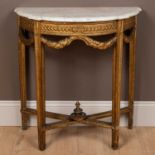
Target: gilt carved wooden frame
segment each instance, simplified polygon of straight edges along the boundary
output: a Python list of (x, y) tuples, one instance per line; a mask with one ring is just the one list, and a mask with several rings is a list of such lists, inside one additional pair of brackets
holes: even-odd
[[(39, 21), (28, 19), (24, 17), (18, 17), (19, 37), (19, 60), (20, 82), (21, 105), (22, 121), (22, 128), (27, 130), (29, 117), (31, 115), (37, 115), (38, 125), (38, 141), (40, 150), (44, 150), (46, 146), (45, 141), (45, 131), (50, 129), (67, 127), (68, 126), (77, 123), (109, 128), (112, 129), (112, 145), (113, 149), (118, 149), (119, 133), (119, 126), (120, 114), (128, 114), (128, 125), (131, 129), (133, 125), (133, 111), (134, 89), (135, 55), (136, 33), (136, 17), (137, 16), (122, 20), (118, 20), (103, 22), (87, 22), (89, 23), (81, 22), (67, 22), (65, 23), (61, 22), (57, 22)], [(45, 111), (45, 92), (44, 53), (43, 45), (56, 49), (60, 49), (70, 45), (74, 40), (81, 40), (88, 46), (98, 49), (102, 52), (108, 48), (114, 46), (113, 59), (113, 78), (112, 85), (113, 83), (112, 94), (112, 110), (110, 111), (94, 114), (86, 115), (80, 107), (80, 103), (78, 102), (76, 103), (76, 107), (71, 115), (60, 114), (56, 113), (50, 112)], [(27, 107), (26, 102), (27, 98), (26, 75), (26, 54), (25, 47), (33, 45), (35, 49), (36, 82), (37, 106), (37, 110), (33, 109)], [(124, 108), (120, 108), (121, 82), (122, 63), (123, 47), (123, 43), (129, 43), (129, 102), (128, 106)], [(95, 36), (99, 36), (108, 35), (111, 34), (115, 34), (110, 40), (103, 42), (95, 40), (90, 37)], [(66, 38), (59, 41), (52, 41), (43, 36), (45, 35), (62, 36), (67, 36)], [(45, 117), (61, 120), (55, 123), (46, 124)], [(112, 122), (97, 120), (102, 118), (111, 117), (112, 115)], [(27, 38), (23, 32), (23, 31), (27, 30), (31, 35)], [(124, 33), (127, 29), (131, 31), (129, 35), (127, 35)]]

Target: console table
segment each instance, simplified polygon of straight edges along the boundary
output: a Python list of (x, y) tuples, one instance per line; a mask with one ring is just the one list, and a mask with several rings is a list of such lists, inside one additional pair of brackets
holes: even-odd
[[(31, 115), (37, 115), (38, 139), (39, 147), (40, 151), (46, 148), (45, 137), (45, 131), (56, 128), (63, 128), (78, 123), (95, 126), (108, 128), (112, 129), (112, 148), (117, 150), (119, 141), (119, 130), (120, 114), (127, 114), (128, 118), (128, 127), (131, 129), (133, 125), (133, 113), (134, 91), (135, 61), (136, 30), (137, 20), (137, 16), (141, 10), (139, 7), (93, 7), (73, 8), (75, 7), (67, 8), (52, 8), (48, 7), (40, 8), (23, 7), (14, 9), (18, 16), (19, 42), (19, 65), (20, 83), (22, 126), (23, 129), (27, 129), (28, 121)], [(44, 51), (43, 44), (51, 48), (60, 49), (70, 45), (74, 40), (81, 40), (88, 46), (101, 50), (101, 52), (113, 46), (113, 56), (112, 79), (112, 110), (100, 113), (86, 115), (80, 107), (80, 103), (76, 101), (76, 107), (71, 115), (59, 114), (60, 113), (47, 112), (45, 109), (45, 92)], [(28, 108), (26, 102), (27, 98), (26, 77), (26, 52), (25, 47), (33, 45), (35, 50), (35, 61), (36, 83), (37, 109)], [(121, 84), (122, 63), (123, 47), (124, 42), (125, 43), (129, 44), (129, 87), (128, 106), (124, 108), (120, 108)], [(92, 36), (102, 36), (109, 35), (113, 34), (111, 38), (104, 42), (95, 40)], [(65, 38), (59, 41), (53, 41), (49, 39), (48, 35), (60, 36), (64, 36)], [(46, 124), (45, 117), (52, 118), (60, 120), (55, 123)], [(112, 117), (112, 122), (100, 121), (99, 119), (108, 117)]]

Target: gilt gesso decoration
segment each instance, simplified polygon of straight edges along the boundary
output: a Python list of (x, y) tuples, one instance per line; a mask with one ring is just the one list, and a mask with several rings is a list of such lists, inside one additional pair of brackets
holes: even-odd
[[(63, 128), (78, 123), (94, 126), (108, 128), (112, 130), (112, 148), (117, 150), (119, 141), (119, 129), (120, 115), (124, 114), (128, 116), (128, 127), (130, 130), (133, 126), (133, 114), (134, 92), (135, 62), (136, 33), (137, 23), (137, 15), (142, 10), (138, 7), (113, 7), (109, 8), (105, 7), (83, 8), (29, 8), (20, 8), (14, 9), (18, 16), (19, 42), (19, 63), (20, 85), (21, 106), (22, 120), (22, 128), (27, 130), (29, 120), (31, 115), (36, 115), (37, 117), (38, 137), (39, 149), (43, 151), (46, 147), (46, 140), (45, 131), (56, 128)], [(83, 42), (88, 46), (95, 48), (102, 52), (111, 47), (113, 47), (112, 87), (112, 110), (94, 114), (87, 115), (82, 109), (78, 100), (76, 103), (76, 107), (70, 115), (56, 113), (45, 111), (45, 71), (44, 46), (47, 46), (51, 48), (60, 49), (67, 47), (75, 40), (79, 40)], [(26, 46), (34, 46), (35, 52), (36, 89), (37, 103), (37, 109), (34, 109), (27, 107), (27, 103), (26, 70)], [(129, 87), (128, 106), (120, 109), (121, 83), (122, 65), (123, 47), (124, 43), (129, 44), (129, 81), (128, 83)], [(98, 41), (93, 38), (93, 36), (98, 36), (109, 35), (112, 34), (111, 38), (105, 41)], [(58, 41), (57, 42), (46, 36), (63, 36), (65, 38)], [(60, 121), (53, 123), (46, 123), (45, 119), (47, 117), (57, 119)], [(98, 119), (112, 117), (112, 122), (103, 121)]]

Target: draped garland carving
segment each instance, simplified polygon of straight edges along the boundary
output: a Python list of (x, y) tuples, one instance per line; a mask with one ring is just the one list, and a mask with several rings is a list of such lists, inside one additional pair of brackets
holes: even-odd
[(65, 48), (63, 47), (69, 46), (72, 42), (76, 40), (80, 40), (84, 42), (86, 45), (97, 49), (104, 50), (112, 46), (113, 46), (117, 39), (117, 37), (113, 37), (113, 38), (107, 41), (103, 42), (97, 41), (87, 36), (70, 36), (72, 37), (68, 37), (57, 42), (49, 40), (44, 37), (41, 38), (41, 41), (46, 45), (51, 48), (60, 49)]

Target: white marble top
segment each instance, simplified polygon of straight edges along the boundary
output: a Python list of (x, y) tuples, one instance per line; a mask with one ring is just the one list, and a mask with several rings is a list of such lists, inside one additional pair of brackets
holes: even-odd
[(30, 19), (39, 20), (59, 22), (87, 22), (106, 21), (114, 20), (125, 19), (134, 16), (136, 16), (141, 10), (141, 8), (139, 7), (52, 7), (18, 7), (20, 8), (16, 8), (15, 11), (19, 16), (22, 16)]

